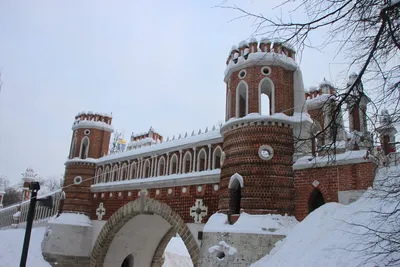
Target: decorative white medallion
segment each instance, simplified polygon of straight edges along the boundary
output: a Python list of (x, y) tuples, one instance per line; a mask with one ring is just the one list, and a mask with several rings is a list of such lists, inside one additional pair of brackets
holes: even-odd
[(203, 217), (207, 216), (208, 208), (203, 204), (203, 200), (201, 199), (196, 199), (195, 205), (190, 208), (190, 216), (194, 218), (194, 222), (197, 223), (201, 223)]
[(182, 193), (186, 193), (187, 192), (187, 188), (185, 187), (182, 188)]
[(198, 186), (197, 189), (198, 192), (202, 192), (202, 186)]
[(172, 194), (172, 189), (170, 189), (172, 188), (168, 189), (168, 194)]
[(316, 187), (319, 185), (319, 181), (315, 180), (314, 180), (312, 184), (315, 188)]
[(95, 194), (97, 193), (93, 194), (93, 198), (97, 198), (97, 194)]
[(110, 199), (113, 195), (112, 191), (110, 194), (109, 192), (109, 194)]
[(119, 192), (118, 195), (120, 198), (122, 196), (122, 192)]
[(274, 151), (271, 146), (267, 145), (263, 145), (259, 147), (258, 153), (260, 158), (264, 160), (271, 160), (274, 155)]
[(214, 190), (217, 191), (219, 190), (219, 185), (215, 184), (214, 186)]
[(105, 214), (106, 213), (106, 209), (105, 209), (102, 201), (99, 205), (99, 206), (96, 210), (96, 215), (98, 216), (98, 220), (102, 220), (102, 218)]
[(128, 192), (128, 193), (129, 198), (132, 194), (132, 192)]
[(101, 193), (101, 198), (104, 198), (104, 193)]
[(160, 190), (157, 189), (156, 191), (156, 195), (159, 195), (160, 194)]

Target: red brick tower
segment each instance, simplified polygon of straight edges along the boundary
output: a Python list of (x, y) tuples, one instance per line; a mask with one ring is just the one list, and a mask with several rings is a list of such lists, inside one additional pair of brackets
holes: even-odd
[[(295, 53), (292, 48), (276, 41), (262, 40), (258, 43), (254, 38), (249, 43), (241, 41), (239, 48), (233, 47), (227, 62), (227, 68), (225, 73), (226, 91), (226, 122), (221, 129), (224, 140), (223, 147), (223, 163), (221, 173), (219, 210), (232, 214), (236, 214), (242, 211), (253, 214), (265, 214), (269, 213), (286, 214), (294, 214), (294, 191), (292, 166), (294, 153), (294, 147), (293, 132), (305, 107), (304, 88), (300, 71), (294, 59)], [(309, 118), (303, 113), (304, 119)]]
[(64, 212), (75, 212), (88, 213), (91, 199), (90, 188), (92, 181), (90, 178), (95, 176), (95, 163), (94, 159), (97, 159), (108, 153), (110, 137), (113, 130), (111, 125), (112, 117), (111, 115), (88, 112), (80, 112), (75, 118), (72, 128), (73, 132), (70, 151), (69, 160), (65, 163), (66, 167), (65, 172), (65, 180), (64, 184), (66, 197), (63, 208)]

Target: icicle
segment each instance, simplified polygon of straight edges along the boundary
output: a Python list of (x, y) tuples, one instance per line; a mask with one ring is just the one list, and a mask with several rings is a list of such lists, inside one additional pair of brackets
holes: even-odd
[(188, 134), (186, 131), (184, 138), (187, 138)]
[(208, 131), (208, 127), (206, 127), (205, 132), (206, 134)]
[(201, 133), (201, 129), (199, 129), (198, 135), (202, 134)]
[(193, 129), (191, 136), (194, 136), (195, 134), (194, 130)]
[(181, 139), (182, 137), (180, 133), (178, 139)]

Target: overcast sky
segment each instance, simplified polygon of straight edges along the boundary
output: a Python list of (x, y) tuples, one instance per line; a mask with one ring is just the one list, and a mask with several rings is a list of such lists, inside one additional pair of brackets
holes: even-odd
[[(0, 174), (7, 176), (14, 184), (29, 165), (42, 177), (59, 176), (64, 173), (64, 164), (69, 152), (74, 116), (81, 111), (113, 112), (113, 128), (123, 132), (128, 140), (131, 133), (147, 131), (151, 125), (165, 137), (209, 127), (224, 120), (225, 102), (225, 86), (223, 80), (226, 59), (232, 45), (250, 37), (252, 33), (251, 20), (231, 20), (239, 15), (231, 9), (212, 8), (220, 1), (131, 1), (23, 1), (0, 1), (0, 62), (3, 84), (0, 98)], [(300, 65), (303, 71), (305, 85), (315, 85), (325, 77), (336, 82), (339, 71), (343, 69), (333, 62), (333, 51), (326, 49), (324, 53), (313, 50), (306, 50)], [(282, 11), (270, 9), (275, 1), (237, 1), (241, 6), (266, 14)], [(316, 40), (324, 36), (315, 36)]]

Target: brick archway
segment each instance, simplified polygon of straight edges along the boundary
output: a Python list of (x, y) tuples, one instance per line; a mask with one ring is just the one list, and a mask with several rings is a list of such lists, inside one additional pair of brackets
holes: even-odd
[(92, 252), (90, 266), (93, 267), (102, 267), (111, 243), (118, 232), (127, 222), (136, 216), (142, 214), (147, 214), (151, 213), (159, 216), (169, 223), (174, 231), (179, 234), (184, 242), (192, 260), (194, 266), (197, 267), (198, 265), (200, 250), (195, 239), (181, 217), (167, 205), (153, 199), (143, 199), (144, 203), (140, 203), (140, 199), (128, 203), (117, 210), (107, 221), (103, 227), (97, 239)]

